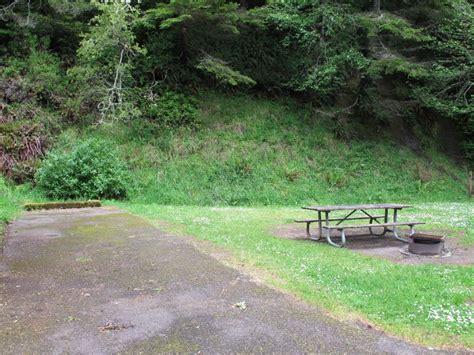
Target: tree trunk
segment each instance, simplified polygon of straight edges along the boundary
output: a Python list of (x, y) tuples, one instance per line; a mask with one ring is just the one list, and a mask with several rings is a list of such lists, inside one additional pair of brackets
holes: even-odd
[(373, 11), (377, 14), (379, 15), (381, 12), (381, 0), (374, 0), (374, 6)]

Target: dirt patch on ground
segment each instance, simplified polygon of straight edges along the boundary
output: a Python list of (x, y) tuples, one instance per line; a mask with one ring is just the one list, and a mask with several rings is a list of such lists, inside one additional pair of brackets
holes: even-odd
[(272, 353), (426, 353), (428, 349), (393, 338), (375, 330), (363, 329), (355, 324), (341, 322), (329, 317), (320, 309), (298, 301), (288, 295), (255, 282), (247, 275), (225, 265), (200, 250), (186, 238), (163, 232), (140, 218), (113, 208), (28, 212), (8, 227), (4, 252), (0, 257), (0, 353), (82, 353), (86, 354), (183, 352), (230, 353)]
[[(454, 238), (447, 238), (445, 245), (445, 250), (441, 256), (424, 256), (409, 254), (407, 251), (407, 244), (395, 239), (390, 232), (384, 237), (369, 236), (361, 234), (359, 230), (351, 230), (347, 230), (345, 247), (356, 252), (364, 255), (382, 258), (401, 264), (443, 264), (466, 265), (474, 264), (474, 247), (467, 247), (462, 245)], [(301, 224), (287, 224), (281, 225), (274, 229), (273, 234), (279, 237), (296, 241), (307, 240), (305, 226)], [(330, 234), (337, 240), (338, 232), (334, 231)], [(314, 242), (328, 244), (324, 237), (319, 241)], [(316, 233), (316, 228), (312, 227), (312, 235)], [(452, 232), (446, 231), (445, 235), (452, 235)]]

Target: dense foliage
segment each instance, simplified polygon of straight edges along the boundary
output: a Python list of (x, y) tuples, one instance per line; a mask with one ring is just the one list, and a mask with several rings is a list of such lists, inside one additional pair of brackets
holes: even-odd
[(433, 150), (420, 155), (392, 141), (390, 132), (380, 132), (366, 128), (364, 139), (344, 141), (335, 137), (332, 131), (333, 121), (328, 117), (315, 119), (314, 113), (303, 105), (299, 105), (292, 99), (256, 98), (251, 94), (223, 94), (214, 90), (197, 94), (200, 107), (197, 118), (198, 126), (157, 126), (154, 121), (142, 120), (90, 128), (86, 130), (70, 129), (61, 135), (60, 140), (74, 146), (87, 137), (93, 136), (115, 142), (126, 161), (134, 179), (128, 194), (130, 201), (150, 204), (216, 206), (260, 206), (265, 205), (298, 206), (306, 204), (357, 203), (396, 201), (404, 203), (426, 201), (459, 201), (467, 198), (463, 183), (463, 170), (443, 155)]
[(144, 49), (140, 47), (136, 41), (135, 35), (131, 27), (138, 17), (138, 11), (129, 5), (118, 2), (113, 2), (109, 4), (98, 4), (100, 14), (92, 19), (90, 31), (84, 35), (77, 52), (77, 64), (67, 72), (75, 84), (75, 93), (81, 103), (88, 102), (92, 107), (96, 107), (101, 116), (101, 122), (116, 119), (127, 119), (132, 118), (138, 114), (135, 110), (128, 91), (133, 85), (132, 73), (136, 57), (145, 53)]
[(155, 94), (152, 92), (147, 95), (141, 100), (141, 109), (142, 117), (147, 119), (157, 125), (167, 127), (192, 126), (197, 125), (198, 116), (197, 101), (185, 95), (171, 91), (166, 91), (159, 94)]
[(35, 178), (38, 185), (48, 197), (59, 199), (85, 198), (89, 199), (100, 198), (124, 198), (127, 193), (127, 186), (130, 180), (126, 166), (118, 157), (117, 151), (110, 142), (91, 139), (81, 143), (69, 152), (54, 150), (50, 152), (37, 172)]
[[(354, 125), (397, 131), (398, 139), (419, 152), (432, 147), (430, 142), (439, 141), (447, 147), (459, 138), (465, 161), (472, 165), (474, 160), (474, 105), (472, 100), (474, 65), (472, 54), (474, 38), (474, 11), (469, 0), (389, 1), (347, 0), (332, 1), (312, 0), (258, 1), (188, 0), (150, 0), (129, 4), (118, 1), (98, 2), (83, 0), (73, 2), (57, 1), (0, 0), (0, 97), (2, 108), (1, 122), (22, 122), (14, 127), (36, 127), (35, 132), (42, 132), (43, 141), (35, 154), (18, 155), (16, 146), (1, 130), (2, 147), (0, 151), (3, 172), (21, 181), (30, 179), (52, 136), (68, 124), (84, 125), (145, 120), (154, 125), (174, 129), (179, 126), (196, 126), (196, 107), (192, 94), (203, 87), (213, 87), (223, 91), (248, 91), (255, 95), (296, 96), (320, 115), (331, 118), (335, 136), (343, 140), (354, 139), (362, 130), (353, 131)], [(455, 138), (446, 143), (445, 137), (450, 130)], [(22, 145), (35, 138), (24, 138)]]

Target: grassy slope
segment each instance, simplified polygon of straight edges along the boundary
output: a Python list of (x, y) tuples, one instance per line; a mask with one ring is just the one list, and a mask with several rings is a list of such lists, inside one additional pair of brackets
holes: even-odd
[[(459, 346), (474, 347), (474, 312), (470, 304), (474, 287), (473, 266), (425, 265), (400, 265), (385, 260), (363, 256), (347, 249), (337, 249), (324, 243), (296, 240), (288, 240), (275, 237), (272, 231), (279, 225), (291, 222), (294, 217), (302, 216), (302, 211), (294, 208), (252, 208), (180, 207), (132, 204), (120, 204), (132, 212), (144, 216), (162, 227), (159, 221), (168, 221), (176, 226), (172, 231), (191, 234), (232, 251), (239, 265), (244, 264), (249, 267), (264, 271), (264, 275), (271, 275), (267, 281), (296, 294), (308, 301), (321, 305), (342, 318), (361, 317), (391, 333), (428, 345), (455, 347)], [(474, 244), (474, 203), (461, 203), (419, 204), (411, 214), (428, 222), (428, 229), (453, 229), (465, 232), (465, 243)], [(442, 211), (450, 211), (451, 220), (443, 218)]]
[(2, 246), (4, 230), (7, 222), (15, 218), (22, 210), (22, 206), (24, 202), (37, 200), (39, 197), (39, 195), (29, 190), (27, 186), (15, 187), (6, 183), (4, 179), (0, 175), (0, 251)]
[(12, 201), (9, 195), (7, 195), (2, 189), (0, 197), (0, 249), (1, 251), (3, 240), (3, 236), (6, 225), (7, 222), (14, 218), (19, 211), (19, 206)]
[(462, 177), (464, 172), (440, 154), (426, 152), (428, 159), (420, 157), (407, 148), (393, 142), (388, 137), (368, 138), (370, 131), (359, 135), (365, 139), (346, 141), (336, 140), (330, 129), (331, 122), (298, 107), (294, 103), (252, 98), (248, 96), (226, 96), (212, 93), (201, 94), (201, 126), (195, 131), (181, 129), (157, 131), (142, 123), (109, 126), (80, 133), (73, 129), (64, 134), (61, 142), (70, 143), (84, 135), (97, 135), (108, 138), (118, 143), (134, 171), (135, 185), (130, 195), (135, 202), (181, 205), (269, 205), (292, 206), (309, 203), (330, 203), (396, 201), (453, 201), (466, 199), (464, 187), (443, 171)]

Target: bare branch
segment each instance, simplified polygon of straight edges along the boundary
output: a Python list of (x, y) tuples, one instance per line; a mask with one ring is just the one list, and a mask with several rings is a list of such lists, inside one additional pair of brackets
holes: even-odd
[(21, 0), (14, 0), (13, 2), (8, 5), (1, 8), (0, 9), (0, 17), (2, 20), (6, 20), (6, 17), (7, 13), (12, 13), (15, 6), (20, 3)]

